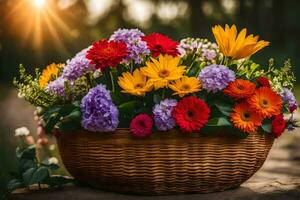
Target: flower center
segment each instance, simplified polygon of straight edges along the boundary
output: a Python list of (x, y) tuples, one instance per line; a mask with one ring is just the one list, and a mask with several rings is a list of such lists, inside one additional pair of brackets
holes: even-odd
[(114, 50), (114, 49), (110, 47), (107, 47), (102, 50), (105, 54), (111, 54)]
[(268, 108), (269, 106), (269, 102), (267, 100), (263, 99), (262, 101), (261, 99), (260, 105), (264, 108)]
[(190, 88), (190, 85), (186, 84), (183, 84), (181, 88), (182, 90), (186, 91), (190, 90), (191, 86)]
[(251, 119), (251, 114), (248, 112), (246, 112), (242, 114), (242, 120), (245, 121), (250, 121)]
[(142, 83), (138, 83), (134, 85), (134, 88), (137, 89), (142, 89), (144, 85)]
[(144, 121), (139, 121), (139, 126), (143, 128), (146, 128), (146, 125)]
[(194, 114), (191, 110), (188, 110), (186, 113), (186, 119), (190, 121), (192, 121), (195, 115)]
[(168, 70), (163, 69), (163, 71), (162, 69), (159, 73), (159, 77), (164, 78), (168, 76), (170, 75), (168, 74), (170, 74)]
[(155, 47), (159, 50), (163, 49), (161, 48), (163, 47), (159, 44), (158, 43)]
[(237, 88), (242, 91), (244, 90), (244, 86), (242, 85), (238, 85)]

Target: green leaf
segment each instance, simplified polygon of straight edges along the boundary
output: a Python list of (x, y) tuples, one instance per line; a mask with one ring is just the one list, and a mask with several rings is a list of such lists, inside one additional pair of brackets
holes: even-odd
[(41, 164), (43, 165), (41, 166), (44, 166), (51, 170), (55, 170), (59, 169), (60, 166), (57, 164), (53, 163), (49, 163), (49, 159), (44, 160)]
[(224, 102), (218, 101), (217, 102), (216, 100), (215, 105), (221, 113), (225, 115), (226, 116), (230, 116), (231, 112), (232, 114), (232, 109), (233, 109), (232, 105), (229, 104)]
[(37, 164), (35, 160), (31, 159), (27, 159), (21, 158), (19, 162), (20, 172), (22, 173), (26, 171), (31, 168), (37, 168)]
[(208, 93), (203, 90), (201, 91), (198, 93), (197, 92), (197, 97), (205, 101), (208, 97)]
[(45, 166), (47, 167), (51, 170), (55, 170), (59, 169), (60, 166), (57, 164), (52, 163), (52, 164)]
[(113, 101), (116, 105), (119, 105), (127, 101), (128, 99), (125, 94), (123, 94), (119, 92), (111, 92), (110, 94)]
[(272, 121), (269, 119), (265, 119), (263, 122), (261, 127), (265, 132), (270, 133), (272, 132), (272, 124), (271, 126)]
[(8, 182), (7, 187), (8, 190), (10, 191), (14, 191), (16, 189), (20, 188), (25, 187), (24, 183), (20, 180), (16, 179), (12, 179), (12, 180)]
[(55, 126), (59, 121), (61, 117), (60, 115), (56, 114), (56, 115), (50, 118), (49, 119), (46, 123), (45, 128), (45, 132), (48, 134), (50, 134), (54, 128)]
[(29, 159), (34, 160), (36, 157), (36, 149), (34, 145), (32, 145), (26, 148), (19, 148), (19, 146), (16, 150), (16, 155), (18, 158)]
[(142, 103), (138, 101), (130, 101), (125, 103), (124, 103), (120, 105), (119, 105), (118, 109), (119, 107), (119, 112), (123, 115), (132, 115), (134, 110), (137, 108), (138, 108), (142, 107)]
[(46, 181), (49, 177), (49, 172), (47, 167), (43, 166), (39, 167), (36, 171), (35, 170), (30, 181), (30, 184), (39, 183)]
[(73, 110), (70, 114), (65, 117), (64, 118), (74, 121), (80, 121), (81, 117), (81, 112), (79, 108), (77, 108)]
[(80, 128), (80, 123), (75, 121), (71, 121), (72, 120), (68, 121), (65, 121), (58, 124), (59, 131), (65, 133), (65, 132), (69, 132), (73, 130), (77, 130), (76, 129)]
[(209, 126), (232, 126), (232, 125), (228, 119), (224, 117), (218, 117), (210, 119), (206, 125)]
[(53, 114), (58, 112), (62, 107), (61, 105), (56, 105), (58, 106), (54, 106), (45, 111), (43, 115), (42, 115), (44, 120), (48, 120)]
[(194, 63), (193, 66), (191, 66), (187, 73), (187, 76), (192, 77), (196, 76), (200, 68), (199, 69), (199, 64), (198, 63)]
[(33, 175), (37, 169), (38, 168), (31, 168), (27, 170), (26, 170), (22, 175), (25, 185), (31, 185), (32, 183), (31, 184), (31, 180), (33, 176)]
[(72, 104), (76, 107), (80, 108), (81, 101), (74, 101)]
[(153, 95), (153, 101), (155, 104), (159, 104), (161, 102), (162, 98), (160, 94), (156, 93)]
[[(68, 104), (63, 106), (58, 107), (61, 109), (55, 109), (47, 111), (43, 117), (46, 124), (45, 127), (45, 132), (47, 133), (51, 133), (54, 127), (60, 122), (61, 118), (62, 118), (70, 114), (74, 109), (78, 109), (79, 108), (72, 104)], [(52, 113), (51, 115), (49, 114)]]

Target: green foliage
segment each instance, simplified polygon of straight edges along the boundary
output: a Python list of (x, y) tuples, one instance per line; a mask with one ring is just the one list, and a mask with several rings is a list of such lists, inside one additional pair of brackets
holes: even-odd
[[(23, 188), (25, 187), (30, 188), (30, 186), (37, 184), (45, 184), (51, 187), (60, 187), (63, 185), (73, 182), (73, 179), (64, 176), (52, 175), (51, 174), (53, 171), (59, 169), (59, 165), (55, 164), (56, 163), (51, 163), (47, 160), (43, 162), (39, 162), (36, 156), (36, 150), (34, 145), (24, 148), (17, 148), (16, 155), (19, 160), (19, 171), (13, 174), (14, 178), (8, 183), (7, 188), (7, 192), (5, 193), (10, 193), (15, 190), (19, 188)], [(30, 165), (27, 163), (31, 163)]]
[(214, 118), (211, 118), (206, 125), (207, 126), (232, 126), (232, 125), (228, 119), (227, 117), (218, 117)]
[(228, 117), (229, 117), (232, 111), (233, 107), (232, 105), (226, 102), (222, 101), (215, 101), (214, 105), (215, 105), (222, 114)]
[(71, 104), (59, 105), (54, 106), (47, 110), (42, 116), (42, 118), (45, 124), (45, 129), (46, 133), (50, 134), (52, 132), (54, 128), (58, 128), (60, 130), (64, 132), (79, 128), (80, 126), (81, 116), (80, 105), (79, 101), (76, 101)]
[(187, 72), (187, 76), (192, 77), (198, 76), (196, 75), (199, 73), (200, 69), (200, 64), (198, 62), (194, 62), (196, 63), (193, 63)]
[(272, 131), (272, 125), (271, 127), (272, 120), (270, 119), (265, 119), (263, 122), (261, 127), (263, 131), (267, 133), (271, 133)]
[(271, 84), (273, 89), (278, 92), (281, 93), (284, 87), (290, 89), (292, 89), (296, 80), (296, 79), (292, 71), (292, 67), (289, 59), (285, 61), (283, 67), (276, 67), (274, 64), (274, 59), (270, 59), (269, 61), (269, 65), (267, 70), (261, 70), (256, 72), (255, 75), (258, 76), (265, 76), (269, 78)]
[(30, 75), (26, 74), (26, 71), (23, 65), (19, 65), (19, 81), (15, 78), (13, 82), (13, 83), (19, 90), (19, 95), (34, 106), (39, 107), (48, 108), (60, 102), (61, 100), (58, 96), (51, 94), (47, 93), (44, 89), (40, 87), (38, 79), (40, 74), (40, 73), (37, 69), (35, 76)]
[(96, 85), (96, 83), (94, 79), (91, 74), (86, 74), (86, 75), (79, 78), (72, 83), (72, 86), (71, 83), (69, 81), (65, 81), (64, 89), (66, 94), (66, 99), (70, 100), (68, 101), (73, 101), (82, 99), (88, 92), (92, 87)]
[[(249, 59), (241, 63), (236, 65), (239, 66), (236, 70), (237, 76), (245, 78), (249, 80), (254, 79), (252, 78), (256, 78), (260, 75), (254, 72), (258, 71), (260, 69), (260, 65), (256, 63)], [(230, 68), (232, 68), (231, 66)]]
[(119, 118), (120, 122), (119, 127), (128, 127), (128, 126), (133, 118), (137, 115), (143, 113), (148, 113), (148, 115), (151, 111), (151, 109), (150, 109), (141, 101), (136, 100), (132, 100), (121, 104), (118, 106), (119, 114)]

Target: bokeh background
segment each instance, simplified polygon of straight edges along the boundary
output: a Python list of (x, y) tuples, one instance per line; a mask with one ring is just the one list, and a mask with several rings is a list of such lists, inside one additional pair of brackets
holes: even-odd
[[(255, 60), (263, 65), (267, 64), (270, 57), (275, 58), (276, 64), (281, 65), (285, 59), (291, 58), (296, 77), (300, 80), (300, 60), (299, 56), (300, 48), (300, 1), (296, 0), (0, 0), (0, 111), (1, 115), (0, 126), (0, 187), (4, 185), (9, 178), (8, 172), (16, 169), (14, 129), (21, 126), (28, 126), (34, 134), (36, 128), (33, 119), (33, 108), (25, 102), (17, 98), (17, 92), (12, 86), (12, 79), (17, 73), (17, 65), (22, 62), (30, 72), (36, 67), (43, 68), (52, 62), (63, 63), (77, 52), (90, 45), (93, 41), (109, 36), (115, 30), (119, 28), (132, 28), (137, 27), (146, 33), (157, 32), (169, 35), (171, 38), (179, 40), (184, 37), (190, 36), (197, 37), (206, 37), (213, 40), (211, 27), (216, 24), (235, 24), (240, 28), (247, 27), (249, 32), (257, 34), (262, 38), (271, 42), (271, 46), (254, 56)], [(300, 101), (299, 86), (294, 89)]]

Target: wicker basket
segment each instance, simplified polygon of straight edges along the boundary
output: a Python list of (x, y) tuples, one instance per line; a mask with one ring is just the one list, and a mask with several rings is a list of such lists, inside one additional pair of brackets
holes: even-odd
[(177, 130), (167, 132), (155, 133), (149, 138), (143, 139), (137, 138), (133, 138), (130, 134), (128, 129), (118, 129), (114, 134), (102, 133), (93, 133), (82, 131), (66, 134), (61, 134), (57, 139), (62, 159), (66, 168), (77, 180), (95, 187), (107, 190), (128, 193), (133, 193), (154, 195), (163, 194), (190, 193), (205, 193), (221, 191), (237, 187), (251, 177), (263, 164), (274, 141), (273, 137), (269, 135), (257, 133), (250, 134), (246, 139), (239, 139), (223, 134), (209, 137), (202, 134), (195, 133), (191, 134), (184, 134)]

